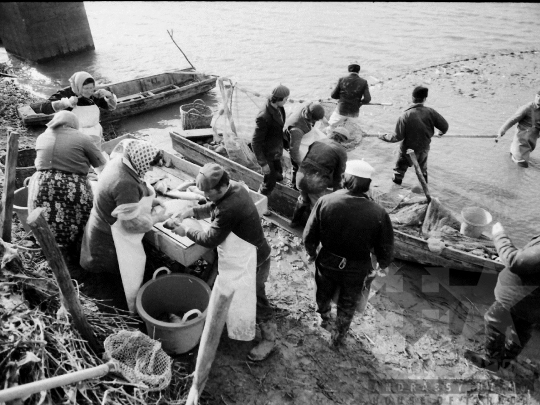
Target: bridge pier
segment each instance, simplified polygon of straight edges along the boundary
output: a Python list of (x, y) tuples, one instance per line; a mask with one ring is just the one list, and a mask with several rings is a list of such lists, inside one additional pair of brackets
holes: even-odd
[(86, 13), (83, 2), (0, 2), (0, 37), (6, 50), (11, 53), (21, 58), (36, 62), (45, 62), (59, 56), (73, 54), (95, 49)]

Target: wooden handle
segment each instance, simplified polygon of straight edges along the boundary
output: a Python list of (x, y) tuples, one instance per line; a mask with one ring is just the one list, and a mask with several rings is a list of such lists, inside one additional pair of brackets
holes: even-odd
[(10, 388), (0, 391), (0, 403), (4, 403), (44, 391), (89, 379), (101, 377), (112, 371), (115, 367), (114, 363), (111, 362), (92, 368), (71, 373), (18, 386)]
[(415, 169), (416, 174), (425, 194), (428, 202), (428, 204), (431, 200), (431, 198), (428, 187), (423, 174), (421, 171), (420, 167), (416, 158), (415, 152), (411, 149), (408, 149), (406, 153), (411, 161)]
[(7, 152), (5, 160), (5, 166), (4, 183), (2, 199), (2, 211), (0, 217), (1, 238), (6, 242), (11, 242), (13, 205), (16, 186), (16, 173), (18, 153), (19, 136), (18, 132), (11, 131), (8, 136)]
[(46, 220), (42, 214), (44, 208), (37, 208), (28, 215), (27, 222), (42, 249), (45, 256), (50, 266), (63, 297), (64, 304), (72, 317), (74, 325), (77, 329), (83, 338), (87, 340), (90, 347), (97, 354), (102, 352), (101, 346), (94, 334), (81, 306), (78, 295), (75, 291), (69, 272), (61, 252), (49, 227)]
[(204, 327), (199, 348), (194, 376), (191, 388), (185, 405), (197, 405), (200, 394), (203, 390), (207, 381), (225, 323), (230, 305), (235, 291), (226, 287), (218, 281), (213, 288), (207, 311), (207, 318)]

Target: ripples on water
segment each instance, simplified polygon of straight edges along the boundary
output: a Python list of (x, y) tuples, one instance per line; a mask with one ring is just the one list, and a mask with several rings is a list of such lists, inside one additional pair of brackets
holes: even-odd
[[(31, 85), (49, 95), (58, 85), (67, 85), (67, 80), (75, 70), (87, 70), (101, 81), (114, 82), (189, 66), (168, 36), (166, 29), (173, 29), (175, 39), (198, 70), (232, 78), (248, 88), (262, 92), (269, 91), (278, 81), (291, 87), (295, 98), (327, 98), (336, 80), (345, 70), (349, 60), (356, 59), (361, 63), (363, 76), (380, 78), (393, 77), (404, 71), (462, 58), (500, 51), (538, 49), (537, 25), (540, 15), (540, 5), (532, 3), (342, 3), (311, 2), (307, 3), (234, 2), (84, 2), (97, 51), (36, 66), (36, 71), (46, 77)], [(534, 167), (527, 170), (517, 169), (506, 156), (513, 129), (496, 151), (489, 140), (436, 140), (430, 155), (430, 187), (458, 212), (465, 205), (477, 204), (490, 210), (498, 220), (510, 226), (516, 239), (522, 244), (540, 229), (537, 210), (540, 159), (536, 150)], [(164, 114), (179, 114), (177, 107), (131, 120), (132, 128), (166, 128), (174, 122)], [(380, 146), (367, 139), (361, 149), (385, 152), (372, 158), (381, 167), (378, 176), (389, 177), (395, 158), (391, 146)], [(405, 182), (414, 183), (414, 172), (410, 169)], [(209, 94), (204, 100), (215, 104), (216, 98)], [(239, 119), (245, 121), (254, 119), (246, 116)]]

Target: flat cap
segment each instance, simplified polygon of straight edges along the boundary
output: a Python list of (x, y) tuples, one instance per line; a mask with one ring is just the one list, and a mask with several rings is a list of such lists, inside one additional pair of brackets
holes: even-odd
[(218, 183), (222, 177), (224, 173), (224, 169), (219, 165), (215, 163), (207, 163), (200, 169), (198, 174), (196, 178), (196, 186), (202, 191), (208, 191), (215, 187)]
[(274, 88), (272, 92), (272, 96), (279, 98), (284, 98), (289, 96), (290, 94), (290, 90), (285, 86), (281, 84)]

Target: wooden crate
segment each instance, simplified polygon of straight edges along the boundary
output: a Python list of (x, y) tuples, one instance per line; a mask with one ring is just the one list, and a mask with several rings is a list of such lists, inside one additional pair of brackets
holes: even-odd
[[(210, 257), (212, 250), (196, 244), (187, 237), (182, 237), (163, 227), (163, 223), (159, 223), (154, 226), (152, 230), (145, 234), (145, 239), (157, 249), (176, 261), (185, 266), (189, 266), (202, 257), (206, 259)], [(171, 187), (175, 187), (187, 180), (193, 180), (198, 173), (200, 166), (194, 164), (169, 154), (165, 152), (167, 158), (170, 158), (174, 166), (170, 168), (155, 168), (154, 170), (166, 173)], [(252, 190), (248, 191), (255, 204), (260, 217), (267, 208), (267, 197)], [(210, 223), (209, 219), (199, 220), (203, 230), (207, 231), (210, 227)]]

